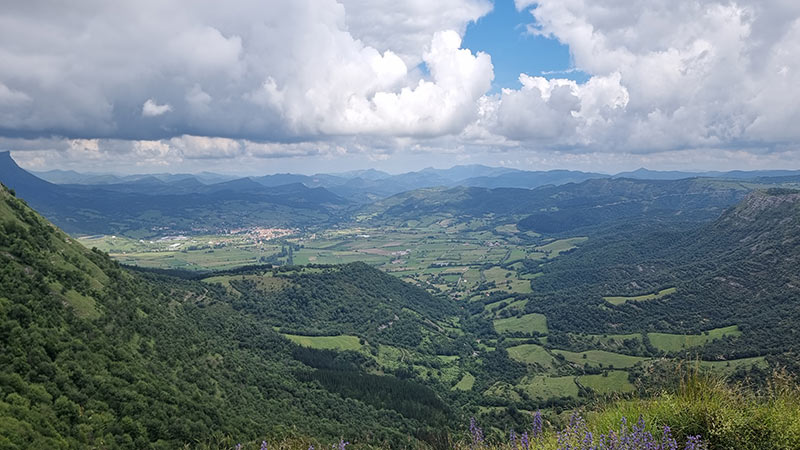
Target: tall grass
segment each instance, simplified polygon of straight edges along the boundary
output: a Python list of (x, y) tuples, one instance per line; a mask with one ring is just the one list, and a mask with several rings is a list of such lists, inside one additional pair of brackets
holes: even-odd
[(783, 371), (775, 372), (764, 387), (759, 389), (743, 384), (730, 385), (720, 376), (694, 368), (686, 374), (677, 392), (671, 393), (665, 392), (652, 398), (617, 401), (604, 406), (587, 417), (595, 429), (606, 429), (618, 423), (621, 418), (642, 416), (648, 424), (668, 424), (676, 436), (701, 435), (710, 449), (763, 450), (779, 449), (794, 450), (800, 449), (800, 390), (794, 378)]

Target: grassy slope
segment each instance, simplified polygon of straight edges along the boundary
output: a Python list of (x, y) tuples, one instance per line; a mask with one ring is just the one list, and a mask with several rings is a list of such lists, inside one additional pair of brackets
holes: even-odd
[(580, 365), (587, 363), (593, 367), (604, 367), (625, 368), (631, 367), (637, 363), (643, 361), (648, 358), (620, 354), (616, 353), (598, 350), (591, 350), (584, 352), (573, 352), (562, 350), (554, 350), (554, 354), (563, 355), (567, 361)]
[(494, 320), (493, 323), (495, 328), (498, 333), (515, 332), (531, 333), (536, 332), (546, 334), (548, 330), (546, 318), (544, 315), (534, 313), (532, 314), (528, 314), (518, 317), (512, 317)]
[(714, 340), (729, 336), (736, 337), (742, 334), (737, 325), (733, 325), (726, 327), (713, 329), (699, 335), (684, 335), (661, 333), (648, 333), (648, 336), (653, 346), (666, 352), (675, 352), (690, 348), (704, 345)]
[(667, 288), (655, 293), (629, 297), (617, 296), (613, 296), (603, 297), (603, 299), (614, 305), (619, 305), (623, 304), (627, 302), (640, 301), (644, 301), (648, 300), (659, 299), (668, 295), (675, 293), (677, 289), (673, 287), (671, 288)]

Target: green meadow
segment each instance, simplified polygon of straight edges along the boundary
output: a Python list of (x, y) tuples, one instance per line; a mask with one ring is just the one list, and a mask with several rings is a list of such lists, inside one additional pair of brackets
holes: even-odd
[(532, 333), (546, 334), (548, 330), (546, 318), (543, 314), (532, 313), (516, 317), (512, 317), (499, 319), (495, 319), (493, 322), (495, 329), (498, 333), (509, 333), (518, 332), (531, 334)]
[(579, 376), (577, 380), (580, 385), (591, 389), (595, 392), (602, 395), (617, 393), (625, 393), (634, 391), (634, 387), (628, 379), (628, 372), (619, 370), (612, 370), (599, 374), (595, 374)]
[(618, 368), (629, 368), (640, 362), (649, 359), (644, 357), (632, 356), (600, 350), (591, 350), (583, 352), (574, 352), (562, 350), (553, 350), (554, 354), (563, 356), (568, 361), (574, 364), (581, 365), (587, 364), (591, 367)]
[(614, 305), (620, 305), (630, 301), (645, 301), (649, 300), (658, 299), (673, 294), (678, 290), (673, 287), (671, 288), (667, 288), (655, 293), (629, 297), (615, 296), (603, 297), (603, 299)]
[(362, 346), (359, 341), (358, 337), (349, 335), (331, 336), (306, 336), (287, 334), (282, 335), (296, 343), (302, 346), (318, 349), (337, 350), (360, 350)]
[(545, 368), (550, 369), (554, 368), (556, 363), (552, 355), (540, 345), (532, 344), (522, 344), (517, 346), (507, 348), (508, 354), (513, 359), (528, 364), (537, 364)]
[(709, 330), (699, 335), (685, 335), (661, 333), (647, 333), (648, 337), (652, 345), (660, 350), (667, 352), (676, 352), (690, 348), (702, 346), (714, 340), (730, 336), (731, 337), (741, 336), (741, 332), (736, 325)]

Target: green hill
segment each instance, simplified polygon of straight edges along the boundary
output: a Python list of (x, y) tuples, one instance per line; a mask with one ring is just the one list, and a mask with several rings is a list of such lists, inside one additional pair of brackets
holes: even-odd
[[(709, 335), (705, 346), (693, 349), (709, 360), (732, 359), (781, 354), (795, 350), (800, 344), (800, 339), (794, 331), (800, 319), (796, 308), (800, 299), (800, 281), (797, 270), (800, 259), (797, 230), (800, 225), (800, 192), (784, 190), (766, 190), (752, 192), (740, 203), (728, 209), (716, 220), (705, 225), (669, 226), (624, 232), (615, 231), (595, 236), (567, 258), (559, 258), (539, 268), (541, 275), (534, 280), (535, 301), (528, 301), (526, 312), (546, 314), (551, 333), (549, 343), (569, 346), (570, 334), (585, 333), (596, 335), (648, 332), (674, 334), (674, 341), (696, 340), (716, 329), (738, 326), (739, 332), (719, 336)], [(670, 292), (669, 296), (651, 296), (659, 292)], [(648, 299), (644, 301), (614, 301), (620, 299)]]
[[(330, 354), (299, 347), (272, 329), (283, 316), (249, 313), (244, 305), (232, 302), (225, 287), (218, 284), (125, 271), (103, 254), (81, 247), (2, 187), (0, 191), (0, 402), (0, 448), (177, 448), (189, 443), (221, 440), (225, 435), (244, 440), (290, 437), (310, 437), (331, 441), (345, 434), (353, 442), (395, 442), (402, 446), (416, 440), (429, 428), (450, 422), (449, 408), (428, 388), (412, 380), (400, 380), (391, 375), (371, 374), (361, 369), (365, 356)], [(420, 320), (437, 317), (424, 291), (386, 279), (384, 275), (361, 264), (317, 274), (329, 287), (376, 284), (398, 310), (409, 309)], [(331, 305), (326, 330), (334, 331), (340, 312)], [(319, 305), (337, 304), (337, 298), (320, 299), (312, 290), (309, 300)], [(299, 274), (288, 283), (312, 283)], [(351, 322), (348, 329), (366, 330)], [(248, 299), (248, 293), (234, 298)]]

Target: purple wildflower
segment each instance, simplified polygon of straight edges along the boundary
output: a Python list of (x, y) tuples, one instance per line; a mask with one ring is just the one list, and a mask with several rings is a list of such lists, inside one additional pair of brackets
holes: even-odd
[(536, 411), (533, 415), (532, 429), (531, 432), (532, 437), (537, 438), (541, 436), (543, 428), (543, 423), (541, 411)]
[(517, 448), (516, 441), (516, 435), (513, 429), (511, 429), (509, 435), (509, 440), (510, 446), (512, 449), (516, 449)]
[[(583, 418), (576, 414), (571, 418), (568, 426), (557, 434), (557, 450), (677, 450), (678, 446), (669, 427), (664, 427), (660, 440), (647, 430), (644, 418), (640, 416), (639, 420), (629, 429), (627, 420), (623, 417), (619, 431), (612, 430), (606, 435), (595, 436), (589, 429)], [(706, 450), (707, 448), (698, 435), (689, 437), (684, 450)]]
[(529, 440), (529, 436), (527, 432), (524, 432), (520, 438), (520, 442), (521, 444), (522, 450), (529, 450), (530, 443)]
[(671, 428), (665, 425), (662, 431), (661, 446), (661, 450), (677, 450), (677, 441), (672, 437)]
[(694, 436), (688, 436), (685, 450), (704, 450), (706, 446), (702, 443), (700, 435)]
[(478, 426), (476, 421), (473, 416), (470, 420), (470, 432), (472, 443), (473, 448), (483, 446), (484, 439), (482, 429)]
[(261, 445), (260, 450), (268, 450), (268, 445), (266, 441), (262, 441)]

